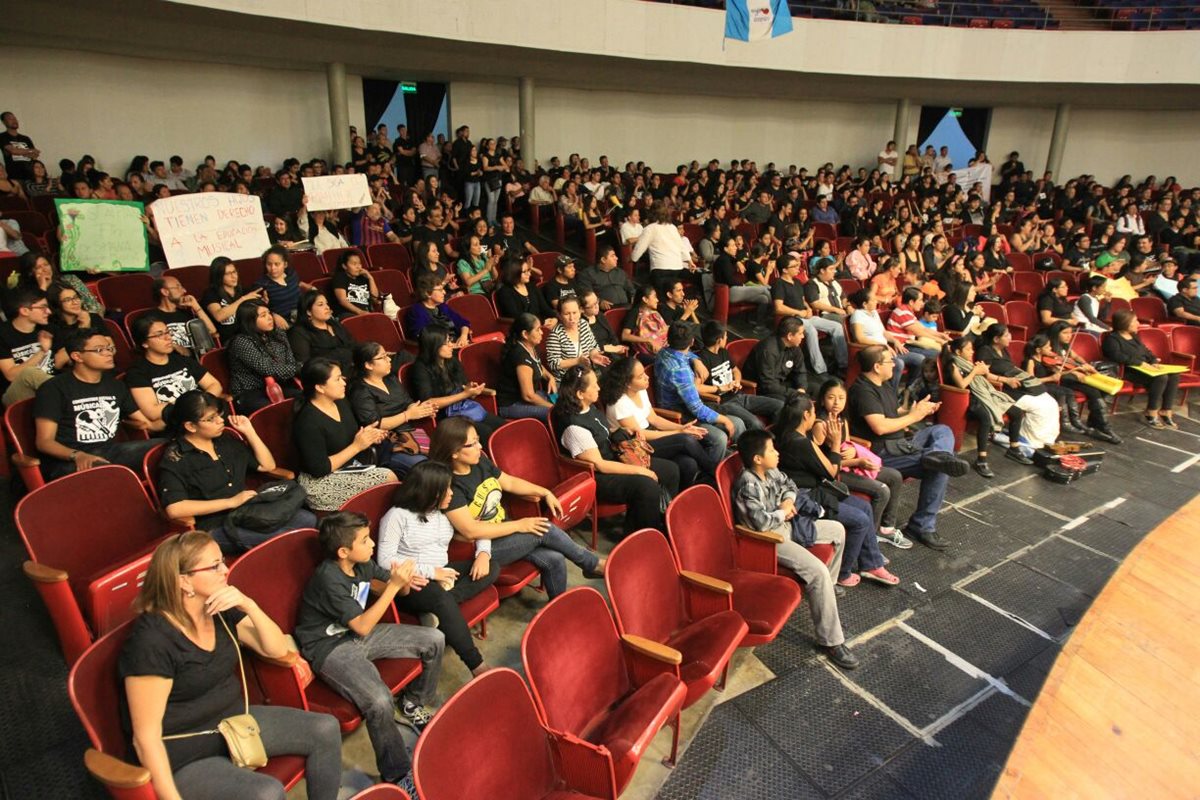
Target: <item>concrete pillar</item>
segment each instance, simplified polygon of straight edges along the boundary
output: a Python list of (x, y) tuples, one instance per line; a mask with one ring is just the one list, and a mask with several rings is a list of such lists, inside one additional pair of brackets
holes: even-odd
[(351, 145), (349, 131), (349, 114), (347, 94), (345, 63), (333, 62), (326, 64), (327, 89), (330, 112), (332, 143), (332, 162), (344, 164), (351, 160)]
[(1056, 180), (1059, 176), (1062, 157), (1065, 147), (1069, 128), (1071, 105), (1066, 103), (1057, 105), (1052, 135), (1046, 165), (1046, 170), (1051, 172)]
[[(893, 138), (899, 153), (903, 154), (911, 142), (907, 142), (909, 124), (910, 102), (906, 97), (897, 101)], [(901, 173), (901, 164), (897, 164), (896, 173), (898, 177)]]
[(522, 77), (519, 81), (519, 133), (521, 140), (521, 150), (526, 170), (534, 171), (536, 162), (535, 131), (534, 82), (532, 78)]

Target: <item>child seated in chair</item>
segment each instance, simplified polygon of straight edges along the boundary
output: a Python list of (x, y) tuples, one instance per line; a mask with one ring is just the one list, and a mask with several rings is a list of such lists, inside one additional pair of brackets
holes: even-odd
[[(328, 685), (358, 707), (364, 718), (382, 779), (414, 793), (410, 759), (396, 721), (400, 719), (419, 733), (432, 717), (423, 707), (433, 700), (445, 645), (444, 635), (434, 628), (380, 622), (397, 594), (404, 595), (427, 584), (411, 559), (391, 562), (390, 571), (379, 566), (372, 559), (374, 548), (367, 517), (351, 512), (337, 512), (321, 520), (319, 540), (328, 557), (317, 568), (304, 591), (295, 632), (303, 656)], [(422, 661), (422, 673), (406, 687), (398, 707), (372, 661), (385, 658), (416, 658)], [(368, 604), (372, 579), (386, 582), (376, 601)]]

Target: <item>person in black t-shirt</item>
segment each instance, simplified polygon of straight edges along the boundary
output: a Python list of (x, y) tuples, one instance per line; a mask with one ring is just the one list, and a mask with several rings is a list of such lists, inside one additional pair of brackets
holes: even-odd
[(363, 265), (361, 254), (355, 250), (347, 250), (340, 255), (337, 267), (330, 284), (330, 295), (338, 318), (343, 319), (347, 317), (369, 313), (374, 305), (378, 303), (380, 295), (373, 278)]
[(565, 297), (577, 297), (576, 276), (576, 264), (574, 258), (563, 254), (556, 261), (556, 276), (540, 288), (545, 300), (553, 309), (557, 310), (559, 301)]
[(726, 347), (728, 340), (728, 331), (720, 322), (714, 320), (704, 324), (700, 330), (704, 347), (697, 352), (692, 368), (703, 382), (697, 387), (703, 402), (726, 416), (739, 419), (744, 425), (745, 430), (760, 430), (764, 428), (760, 416), (773, 423), (783, 405), (783, 401), (766, 395), (748, 394), (741, 391), (741, 371), (732, 361)]
[[(358, 707), (365, 720), (382, 781), (412, 787), (411, 764), (404, 741), (393, 717), (396, 713), (419, 733), (433, 716), (423, 707), (434, 700), (446, 639), (438, 629), (417, 625), (380, 622), (395, 598), (428, 585), (430, 580), (417, 572), (414, 560), (393, 561), (387, 570), (373, 560), (374, 546), (367, 517), (351, 512), (338, 512), (321, 520), (319, 539), (327, 557), (317, 568), (305, 588), (294, 632), (302, 653), (315, 671)], [(398, 708), (373, 661), (384, 658), (417, 658), (423, 663), (420, 677), (405, 686)], [(373, 603), (369, 599), (372, 578), (385, 584)]]
[(659, 313), (668, 326), (677, 321), (682, 321), (691, 325), (695, 333), (701, 323), (697, 313), (700, 301), (696, 298), (688, 298), (682, 281), (676, 280), (672, 282), (664, 282), (665, 293), (663, 299), (658, 308)]
[(1200, 325), (1200, 298), (1198, 298), (1198, 279), (1194, 276), (1190, 276), (1178, 282), (1179, 292), (1169, 300), (1167, 306), (1170, 316), (1193, 326)]
[(125, 374), (125, 381), (140, 411), (150, 420), (158, 420), (162, 418), (165, 407), (172, 404), (185, 393), (199, 388), (214, 395), (223, 395), (225, 391), (218, 380), (191, 357), (181, 355), (175, 351), (170, 331), (158, 312), (152, 312), (135, 320), (131, 325), (135, 346), (143, 350), (143, 358), (137, 360)]
[(46, 327), (50, 319), (50, 306), (45, 294), (35, 288), (19, 287), (8, 294), (8, 321), (0, 325), (0, 369), (6, 385), (2, 400), (5, 407), (34, 396), (39, 387), (49, 380), (54, 371), (51, 354), (54, 342), (51, 332)]
[(871, 344), (858, 353), (861, 376), (850, 388), (848, 412), (852, 434), (871, 440), (871, 449), (879, 455), (884, 465), (899, 471), (904, 476), (920, 479), (920, 490), (916, 509), (902, 530), (905, 534), (936, 550), (946, 549), (947, 545), (936, 532), (937, 516), (944, 499), (948, 478), (966, 474), (970, 464), (954, 455), (954, 435), (946, 425), (936, 424), (924, 428), (910, 437), (905, 430), (936, 412), (941, 405), (925, 399), (916, 401), (907, 414), (899, 415), (897, 394), (892, 378), (896, 368), (894, 356), (887, 347)]
[(499, 229), (488, 239), (487, 246), (497, 255), (503, 255), (507, 252), (514, 252), (523, 256), (538, 253), (538, 249), (531, 244), (526, 236), (515, 229), (515, 221), (511, 213), (506, 212), (501, 214)]
[(113, 368), (115, 348), (108, 337), (97, 334), (79, 333), (64, 345), (73, 365), (71, 371), (55, 377), (39, 388), (34, 405), (36, 424), (36, 446), (42, 457), (42, 472), (48, 480), (105, 463), (118, 463), (140, 472), (144, 454), (159, 443), (159, 439), (117, 441), (121, 420), (125, 419), (142, 429), (163, 430), (162, 420), (150, 421), (137, 407), (127, 387), (108, 374)]
[(187, 293), (179, 280), (168, 273), (155, 281), (153, 294), (157, 309), (161, 314), (161, 318), (166, 323), (177, 351), (182, 355), (190, 355), (195, 346), (188, 328), (188, 322), (194, 318), (200, 319), (209, 333), (215, 339), (219, 338), (216, 327), (195, 297)]
[[(267, 658), (284, 658), (291, 651), (282, 630), (255, 602), (227, 583), (227, 568), (217, 543), (203, 530), (169, 536), (154, 553), (136, 603), (139, 613), (123, 646), (113, 680), (120, 681), (128, 707), (121, 720), (139, 760), (149, 772), (154, 791), (160, 797), (198, 796), (247, 797), (272, 793), (282, 797), (283, 786), (267, 774), (234, 766), (222, 736), (212, 734), (165, 739), (169, 736), (213, 731), (222, 719), (245, 712), (237, 649), (240, 644)], [(288, 754), (304, 757), (308, 796), (316, 800), (335, 800), (341, 780), (341, 736), (338, 721), (330, 715), (279, 706), (252, 705), (249, 710), (260, 730), (265, 751), (271, 757)]]
[(14, 113), (9, 110), (0, 114), (0, 121), (6, 129), (0, 135), (0, 147), (3, 151), (4, 165), (10, 180), (23, 181), (33, 178), (33, 162), (39, 158), (41, 151), (35, 147), (31, 138), (19, 132), (19, 122)]
[(544, 335), (540, 320), (531, 314), (522, 314), (513, 321), (501, 357), (501, 368), (497, 385), (497, 404), (500, 415), (508, 419), (535, 418), (545, 422), (553, 405), (550, 397), (557, 391), (557, 382), (539, 358), (539, 347)]

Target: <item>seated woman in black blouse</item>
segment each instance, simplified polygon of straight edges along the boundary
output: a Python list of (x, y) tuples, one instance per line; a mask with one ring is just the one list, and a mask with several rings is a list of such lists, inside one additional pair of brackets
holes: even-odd
[(456, 275), (447, 266), (440, 263), (441, 249), (435, 240), (417, 241), (414, 247), (415, 256), (414, 263), (410, 277), (414, 288), (422, 277), (428, 275), (434, 278), (435, 283), (440, 283), (446, 286), (447, 297), (459, 293)]
[(1179, 428), (1173, 417), (1173, 411), (1177, 398), (1180, 374), (1171, 374), (1151, 376), (1130, 367), (1142, 365), (1156, 365), (1160, 361), (1138, 336), (1139, 324), (1134, 311), (1123, 309), (1113, 314), (1113, 331), (1105, 337), (1101, 345), (1104, 358), (1125, 366), (1123, 378), (1146, 390), (1148, 396), (1144, 419), (1147, 425), (1154, 428)]
[(363, 342), (354, 347), (355, 379), (350, 387), (349, 397), (355, 417), (361, 426), (377, 425), (387, 433), (392, 446), (391, 457), (387, 466), (402, 478), (411, 468), (425, 459), (429, 446), (429, 437), (426, 432), (413, 426), (412, 422), (432, 417), (436, 412), (434, 405), (427, 401), (414, 401), (392, 370), (393, 358), (377, 342)]
[(540, 360), (539, 347), (544, 335), (540, 320), (531, 314), (521, 314), (513, 322), (501, 355), (501, 368), (497, 388), (497, 402), (500, 415), (508, 419), (535, 418), (545, 422), (553, 405), (549, 397), (557, 391), (557, 382)]
[[(279, 626), (252, 600), (227, 583), (227, 568), (218, 545), (202, 530), (169, 536), (156, 548), (135, 604), (138, 614), (121, 651), (117, 671), (128, 703), (128, 727), (136, 760), (148, 770), (156, 797), (283, 798), (284, 788), (277, 779), (265, 773), (238, 767), (230, 759), (224, 739), (214, 731), (222, 719), (245, 712), (244, 687), (239, 674), (239, 647), (243, 646), (267, 658), (283, 658), (291, 649)], [(259, 728), (267, 757), (289, 754), (304, 758), (308, 796), (314, 800), (334, 800), (339, 794), (341, 775), (341, 736), (338, 721), (330, 715), (274, 705), (251, 705), (249, 710)]]
[[(1066, 419), (1065, 412), (1061, 412), (1056, 401), (1047, 391), (1041, 380), (1024, 371), (1013, 361), (1009, 348), (1013, 340), (1008, 327), (1000, 322), (989, 326), (976, 340), (974, 360), (985, 363), (989, 369), (983, 376), (987, 382), (1014, 400), (1018, 408), (1025, 412), (1025, 418), (1022, 422), (1021, 433), (1029, 445), (1036, 449), (1057, 440), (1061, 429), (1061, 421)], [(1018, 453), (1008, 452), (1005, 456), (1024, 464), (1027, 460)]]
[(356, 341), (334, 316), (333, 310), (327, 297), (317, 290), (311, 290), (302, 295), (298, 308), (297, 321), (288, 331), (288, 340), (297, 362), (304, 363), (315, 357), (325, 357), (337, 362), (345, 374), (349, 374), (353, 364), (352, 351)]
[(247, 290), (241, 286), (239, 272), (233, 260), (223, 256), (213, 259), (209, 269), (209, 286), (201, 297), (201, 304), (211, 319), (218, 327), (218, 331), (223, 338), (233, 335), (236, 331), (236, 313), (241, 304), (253, 300), (264, 300), (265, 290), (260, 287)]
[(237, 332), (226, 347), (230, 371), (231, 392), (238, 410), (247, 415), (271, 403), (267, 387), (277, 387), (285, 398), (297, 397), (301, 393), (294, 381), (300, 366), (292, 351), (285, 333), (276, 327), (276, 318), (269, 308), (255, 299), (239, 305), (237, 313)]
[(1004, 249), (1004, 237), (1000, 235), (992, 235), (987, 241), (983, 249), (986, 268), (995, 271), (1013, 272)]
[(123, 377), (140, 411), (150, 420), (162, 419), (165, 408), (189, 391), (199, 389), (214, 395), (222, 395), (224, 390), (219, 381), (193, 358), (179, 354), (176, 350), (168, 326), (156, 310), (136, 319), (131, 326), (135, 347), (141, 349), (143, 357), (133, 363)]
[(514, 319), (522, 313), (529, 313), (541, 320), (546, 327), (552, 327), (557, 324), (557, 317), (554, 311), (545, 300), (541, 292), (530, 286), (532, 271), (532, 257), (526, 254), (521, 255), (510, 253), (503, 258), (501, 265), (501, 285), (495, 292), (495, 303), (498, 316), (503, 318)]
[(1065, 280), (1055, 277), (1048, 280), (1044, 289), (1038, 297), (1036, 303), (1040, 321), (1042, 328), (1048, 328), (1057, 323), (1063, 323), (1073, 326), (1077, 324), (1073, 317), (1073, 306), (1067, 299), (1069, 288)]
[(293, 439), (300, 462), (299, 482), (307, 491), (309, 508), (320, 511), (334, 511), (356, 494), (378, 485), (396, 481), (395, 473), (377, 464), (388, 462), (387, 446), (379, 447), (387, 438), (387, 433), (380, 426), (360, 426), (346, 397), (346, 380), (338, 363), (318, 356), (302, 366), (300, 375), (304, 390), (304, 400), (299, 402), (293, 422)]
[(81, 294), (73, 287), (56, 280), (50, 284), (47, 290), (47, 299), (50, 307), (51, 315), (47, 327), (57, 345), (54, 356), (55, 370), (63, 371), (71, 361), (62, 345), (74, 332), (83, 330), (107, 336), (107, 331), (100, 314), (91, 314), (83, 308)]
[(445, 284), (432, 275), (421, 275), (414, 284), (414, 295), (417, 302), (407, 309), (403, 323), (405, 334), (408, 338), (417, 340), (424, 329), (431, 326), (439, 326), (451, 333), (457, 347), (465, 346), (469, 342), (470, 332), (470, 321), (451, 309), (445, 301), (447, 294)]
[(437, 409), (439, 417), (462, 416), (469, 418), (475, 425), (485, 446), (495, 430), (504, 424), (504, 419), (488, 412), (476, 399), (482, 394), (493, 391), (481, 383), (469, 382), (445, 330), (439, 327), (428, 327), (420, 335), (418, 357), (408, 374), (413, 394), (418, 400), (431, 402)]
[[(246, 416), (230, 415), (227, 423), (223, 416), (224, 403), (206, 391), (192, 390), (181, 395), (167, 412), (167, 434), (169, 438), (160, 462), (158, 480), (159, 497), (167, 517), (173, 520), (190, 519), (191, 526), (209, 531), (227, 556), (238, 554), (282, 532), (315, 526), (316, 518), (309, 510), (301, 509), (280, 527), (265, 531), (239, 527), (229, 522), (228, 515), (254, 497), (257, 492), (247, 488), (246, 477), (252, 471), (284, 477), (285, 473), (276, 469), (274, 458)], [(227, 427), (240, 434), (241, 439), (224, 435)]]

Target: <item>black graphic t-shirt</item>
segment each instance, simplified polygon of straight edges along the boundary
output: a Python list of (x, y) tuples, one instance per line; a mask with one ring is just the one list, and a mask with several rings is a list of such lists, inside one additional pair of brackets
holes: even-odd
[(192, 339), (187, 327), (189, 321), (194, 318), (190, 311), (178, 310), (171, 312), (160, 311), (157, 312), (166, 324), (171, 336), (172, 342), (177, 346), (188, 348), (193, 346)]
[(39, 388), (34, 404), (34, 418), (53, 420), (58, 424), (55, 441), (69, 448), (91, 452), (116, 438), (121, 419), (131, 415), (138, 409), (126, 385), (106, 374), (98, 383), (88, 383), (78, 380), (72, 372), (51, 379)]
[(130, 388), (152, 388), (159, 402), (168, 404), (172, 404), (184, 393), (198, 388), (207, 371), (194, 359), (173, 352), (168, 357), (167, 363), (162, 365), (153, 364), (144, 358), (138, 359), (128, 370), (125, 375), (125, 383)]
[[(0, 325), (0, 359), (12, 359), (16, 365), (21, 365), (40, 350), (39, 339), (40, 332), (46, 328), (37, 325), (34, 330), (28, 333), (24, 333), (18, 330), (10, 323)], [(47, 372), (52, 372), (52, 367), (48, 358), (45, 368)]]
[[(734, 381), (733, 365), (727, 349), (721, 347), (716, 354), (705, 348), (696, 354), (697, 359), (708, 369), (709, 374), (704, 383), (713, 387), (728, 385)], [(721, 402), (725, 402), (734, 396), (736, 392), (730, 391), (721, 394)]]
[(464, 475), (454, 475), (452, 482), (452, 497), (448, 511), (467, 506), (473, 518), (486, 523), (498, 524), (506, 521), (505, 511), (501, 502), (503, 493), (498, 479), (502, 473), (485, 455), (481, 455), (480, 462), (476, 465), (472, 466), (470, 472)]
[[(331, 290), (341, 289), (346, 292), (348, 302), (365, 311), (370, 311), (370, 285), (366, 274), (351, 278), (344, 270), (339, 270), (332, 278), (330, 286)], [(342, 311), (340, 304), (336, 310)]]

